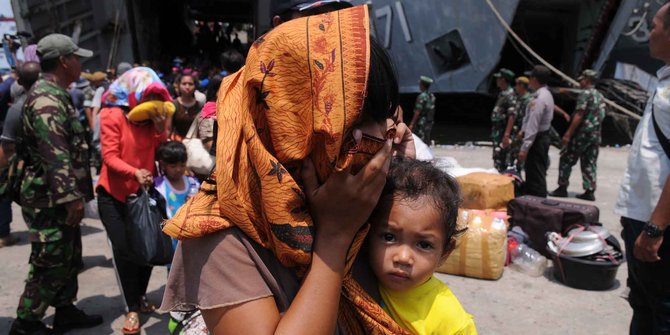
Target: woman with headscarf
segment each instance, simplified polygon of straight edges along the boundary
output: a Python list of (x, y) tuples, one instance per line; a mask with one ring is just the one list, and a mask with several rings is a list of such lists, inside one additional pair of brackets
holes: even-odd
[(158, 146), (167, 139), (166, 118), (163, 113), (156, 113), (152, 119), (140, 123), (131, 121), (127, 118), (127, 114), (136, 106), (143, 102), (155, 100), (162, 101), (172, 101), (168, 91), (154, 71), (149, 68), (138, 67), (126, 72), (113, 83), (103, 97), (103, 107), (100, 113), (102, 153), (103, 164), (97, 188), (98, 204), (101, 219), (112, 245), (115, 266), (123, 295), (128, 309), (123, 329), (123, 334), (138, 334), (140, 330), (139, 312), (153, 312), (155, 307), (148, 303), (145, 296), (151, 273), (152, 267), (135, 263), (127, 245), (126, 230), (128, 219), (125, 215), (126, 198), (143, 187), (150, 186), (156, 173), (155, 162), (155, 153)]
[(363, 273), (351, 270), (368, 228), (366, 221), (379, 198), (390, 162), (393, 141), (397, 150), (411, 154), (414, 144), (405, 140), (412, 135), (403, 124), (395, 124), (391, 118), (397, 106), (398, 86), (389, 57), (380, 45), (371, 40), (367, 6), (358, 7), (294, 20), (283, 24), (258, 39), (251, 47), (245, 67), (238, 72), (224, 78), (217, 99), (217, 150), (215, 171), (196, 196), (189, 200), (165, 226), (164, 232), (181, 240), (175, 254), (161, 310), (188, 310), (199, 307), (212, 334), (264, 334), (277, 333), (300, 334), (407, 334), (380, 308), (374, 281), (367, 292), (361, 285), (367, 281), (354, 279)]

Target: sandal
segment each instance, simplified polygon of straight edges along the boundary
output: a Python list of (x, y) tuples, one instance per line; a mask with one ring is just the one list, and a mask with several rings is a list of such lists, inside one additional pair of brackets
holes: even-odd
[(132, 335), (139, 334), (141, 330), (141, 328), (139, 316), (136, 312), (130, 312), (126, 314), (125, 319), (123, 326), (122, 333), (126, 335)]
[(149, 314), (154, 312), (157, 308), (157, 306), (149, 302), (146, 296), (142, 296), (140, 299), (140, 305), (139, 309), (141, 313), (145, 314)]

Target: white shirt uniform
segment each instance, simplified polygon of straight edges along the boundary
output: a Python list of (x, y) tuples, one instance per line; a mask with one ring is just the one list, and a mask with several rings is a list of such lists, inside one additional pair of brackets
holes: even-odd
[(670, 172), (670, 159), (665, 153), (659, 142), (655, 132), (651, 117), (653, 104), (655, 118), (662, 132), (666, 137), (670, 137), (670, 66), (665, 66), (657, 72), (658, 86), (647, 104), (642, 118), (637, 127), (629, 155), (627, 169), (622, 180), (617, 203), (615, 207), (615, 213), (625, 217), (644, 222), (648, 221), (659, 200), (662, 189)]
[(548, 131), (551, 126), (551, 122), (553, 118), (554, 104), (553, 96), (546, 86), (541, 86), (534, 94), (532, 99), (526, 108), (526, 113), (523, 122), (522, 129), (524, 133), (524, 137), (521, 151), (527, 152), (532, 145), (538, 133), (541, 132)]

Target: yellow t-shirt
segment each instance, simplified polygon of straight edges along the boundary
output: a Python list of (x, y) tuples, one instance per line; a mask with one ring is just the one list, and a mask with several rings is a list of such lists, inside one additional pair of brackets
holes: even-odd
[(433, 276), (425, 283), (415, 288), (405, 292), (396, 292), (388, 290), (380, 286), (379, 290), (384, 303), (383, 309), (401, 326), (417, 335), (448, 335), (452, 334), (465, 335), (477, 335), (476, 330), (472, 316), (466, 312), (448, 286)]

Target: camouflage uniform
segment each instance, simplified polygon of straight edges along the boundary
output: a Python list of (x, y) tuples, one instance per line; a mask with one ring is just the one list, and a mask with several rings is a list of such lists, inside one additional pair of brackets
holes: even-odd
[(583, 182), (583, 188), (587, 191), (595, 191), (596, 187), (597, 159), (599, 151), (599, 145), (601, 141), (601, 125), (605, 115), (605, 109), (602, 94), (594, 88), (587, 88), (580, 93), (575, 110), (584, 110), (584, 115), (581, 123), (568, 144), (561, 153), (559, 165), (559, 171), (558, 186), (568, 186), (572, 167), (580, 160)]
[(517, 159), (518, 159), (518, 154), (520, 150), (523, 143), (523, 138), (519, 139), (517, 137), (518, 133), (522, 130), (523, 121), (526, 111), (527, 106), (534, 96), (529, 92), (527, 92), (522, 96), (517, 97), (517, 103), (515, 111), (515, 120), (513, 128), (510, 137), (512, 140), (508, 150), (507, 163), (507, 167), (517, 165), (518, 172), (522, 170), (522, 166), (519, 166)]
[(517, 99), (512, 87), (509, 87), (499, 93), (495, 106), (491, 115), (492, 129), (493, 155), (492, 155), (495, 168), (499, 171), (504, 171), (507, 167), (507, 150), (501, 148), (502, 141), (507, 124), (508, 117), (513, 116), (516, 112)]
[(86, 136), (68, 92), (56, 84), (55, 76), (43, 73), (28, 94), (22, 117), (23, 147), (25, 151), (24, 158), (26, 162), (25, 174), (21, 186), (21, 202), (24, 219), (29, 229), (29, 238), (32, 248), (30, 259), (30, 269), (24, 292), (21, 297), (17, 311), (18, 318), (35, 321), (41, 319), (48, 306), (68, 306), (76, 299), (77, 285), (77, 275), (81, 262), (81, 233), (78, 225), (72, 227), (66, 225), (67, 212), (63, 204), (77, 200), (91, 201), (93, 194)]
[(419, 137), (427, 144), (430, 145), (430, 138), (432, 127), (434, 123), (435, 103), (435, 96), (426, 90), (420, 93), (416, 100), (414, 111), (419, 110), (421, 111), (414, 133)]

